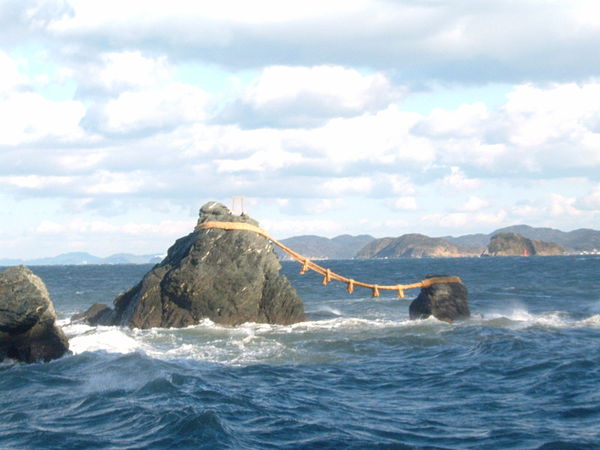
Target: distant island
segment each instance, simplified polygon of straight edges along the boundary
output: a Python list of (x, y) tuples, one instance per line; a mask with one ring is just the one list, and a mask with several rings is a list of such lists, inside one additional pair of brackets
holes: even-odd
[[(565, 254), (600, 254), (600, 230), (582, 229), (569, 232), (548, 228), (538, 228), (525, 225), (516, 225), (499, 229), (487, 234), (473, 234), (456, 237), (447, 236), (441, 237), (430, 237), (420, 234), (407, 234), (397, 237), (376, 238), (367, 235), (357, 236), (341, 236), (331, 239), (315, 236), (299, 236), (280, 241), (307, 257), (316, 259), (388, 258), (411, 257), (458, 257), (491, 256), (539, 256)], [(345, 246), (344, 252), (340, 252), (339, 245), (343, 242)], [(493, 238), (502, 235), (501, 239)], [(330, 246), (335, 246), (335, 252)]]
[[(499, 229), (488, 234), (479, 233), (460, 236), (429, 237), (421, 234), (407, 234), (397, 237), (376, 238), (369, 235), (345, 235), (329, 238), (314, 235), (296, 236), (281, 240), (283, 244), (311, 259), (348, 259), (418, 257), (464, 257), (487, 256), (536, 256), (567, 254), (600, 254), (600, 230), (582, 229), (566, 232), (550, 228), (538, 228), (525, 225), (516, 225)], [(0, 259), (0, 266), (29, 265), (139, 264), (155, 264), (161, 261), (165, 255), (137, 255), (122, 253), (103, 258), (82, 252), (64, 253), (54, 257), (29, 260), (15, 259)], [(286, 260), (285, 255), (276, 248), (279, 259)]]
[(553, 242), (548, 242), (537, 240), (528, 239), (517, 233), (498, 233), (492, 237), (482, 256), (548, 256), (566, 254), (565, 250), (559, 245)]

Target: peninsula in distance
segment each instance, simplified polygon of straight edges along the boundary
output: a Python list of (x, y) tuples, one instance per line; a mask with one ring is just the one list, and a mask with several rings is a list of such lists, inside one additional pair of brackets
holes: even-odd
[[(415, 233), (407, 234), (397, 237), (376, 238), (369, 235), (361, 235), (355, 236), (345, 235), (329, 238), (313, 235), (295, 236), (280, 241), (284, 244), (310, 259), (349, 259), (423, 257), (467, 257), (490, 256), (541, 256), (567, 254), (600, 254), (600, 231), (591, 229), (582, 229), (566, 232), (550, 228), (533, 227), (526, 225), (516, 225), (499, 229), (487, 234), (482, 233), (459, 236), (430, 237)], [(77, 252), (32, 260), (8, 259), (0, 259), (0, 266), (9, 266), (22, 264), (31, 265), (74, 265), (97, 264), (147, 264), (160, 262), (164, 255), (152, 254), (147, 255), (117, 254), (102, 258), (83, 252)], [(279, 258), (285, 260), (286, 256), (276, 248)]]

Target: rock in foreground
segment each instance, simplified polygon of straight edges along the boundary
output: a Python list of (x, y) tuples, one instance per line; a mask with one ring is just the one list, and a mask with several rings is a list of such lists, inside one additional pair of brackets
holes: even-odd
[(287, 278), (279, 273), (281, 266), (270, 242), (258, 234), (244, 230), (202, 229), (202, 224), (208, 221), (227, 222), (244, 222), (257, 226), (257, 222), (245, 215), (234, 215), (225, 206), (212, 201), (201, 208), (199, 220), (194, 232), (180, 239), (169, 249), (167, 257), (144, 277), (139, 284), (116, 298), (114, 314), (95, 309), (95, 318), (101, 311), (101, 318), (97, 323), (143, 328), (160, 327), (184, 327), (196, 324), (206, 318), (220, 324), (233, 326), (248, 322), (280, 324), (289, 324), (305, 320), (303, 303)]
[[(411, 319), (425, 319), (432, 315), (441, 321), (452, 322), (459, 320), (470, 318), (470, 312), (468, 304), (468, 293), (465, 285), (460, 282), (452, 282), (450, 283), (435, 283), (428, 287), (421, 288), (420, 295), (409, 305), (409, 315)], [(442, 275), (428, 275), (427, 278), (445, 277)]]
[(25, 362), (47, 361), (62, 357), (68, 350), (68, 340), (60, 328), (55, 324), (56, 318), (55, 311), (44, 282), (23, 265), (9, 268), (0, 273), (0, 360), (7, 358)]

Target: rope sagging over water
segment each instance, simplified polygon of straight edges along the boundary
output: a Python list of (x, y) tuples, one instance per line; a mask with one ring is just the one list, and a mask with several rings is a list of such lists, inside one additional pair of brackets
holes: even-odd
[(404, 291), (408, 289), (423, 288), (427, 288), (434, 284), (443, 283), (461, 283), (461, 279), (457, 276), (437, 277), (427, 278), (419, 282), (408, 284), (386, 285), (382, 285), (367, 283), (348, 278), (338, 274), (313, 262), (311, 260), (296, 252), (270, 236), (268, 232), (257, 226), (243, 222), (230, 222), (208, 221), (200, 224), (198, 228), (205, 229), (240, 230), (253, 232), (266, 238), (295, 260), (302, 264), (301, 274), (311, 270), (323, 276), (322, 284), (325, 285), (332, 281), (339, 281), (347, 284), (347, 291), (350, 295), (354, 290), (355, 286), (371, 289), (373, 297), (380, 297), (380, 290), (387, 290), (396, 291), (399, 298), (404, 298)]

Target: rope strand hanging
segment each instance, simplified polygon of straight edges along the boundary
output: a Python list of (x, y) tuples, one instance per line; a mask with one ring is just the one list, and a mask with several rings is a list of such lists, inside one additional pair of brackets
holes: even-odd
[(338, 274), (313, 262), (308, 258), (296, 252), (270, 236), (266, 231), (254, 225), (243, 222), (230, 222), (208, 221), (200, 224), (198, 228), (205, 229), (240, 230), (253, 232), (266, 238), (296, 261), (302, 264), (300, 273), (303, 274), (307, 271), (311, 270), (323, 276), (322, 284), (326, 285), (333, 280), (345, 283), (349, 294), (353, 293), (355, 286), (371, 289), (373, 297), (380, 297), (380, 290), (387, 290), (396, 291), (399, 298), (404, 298), (404, 293), (405, 289), (425, 288), (437, 283), (461, 283), (460, 277), (455, 276), (427, 278), (419, 282), (408, 284), (386, 285), (380, 285), (361, 282)]

